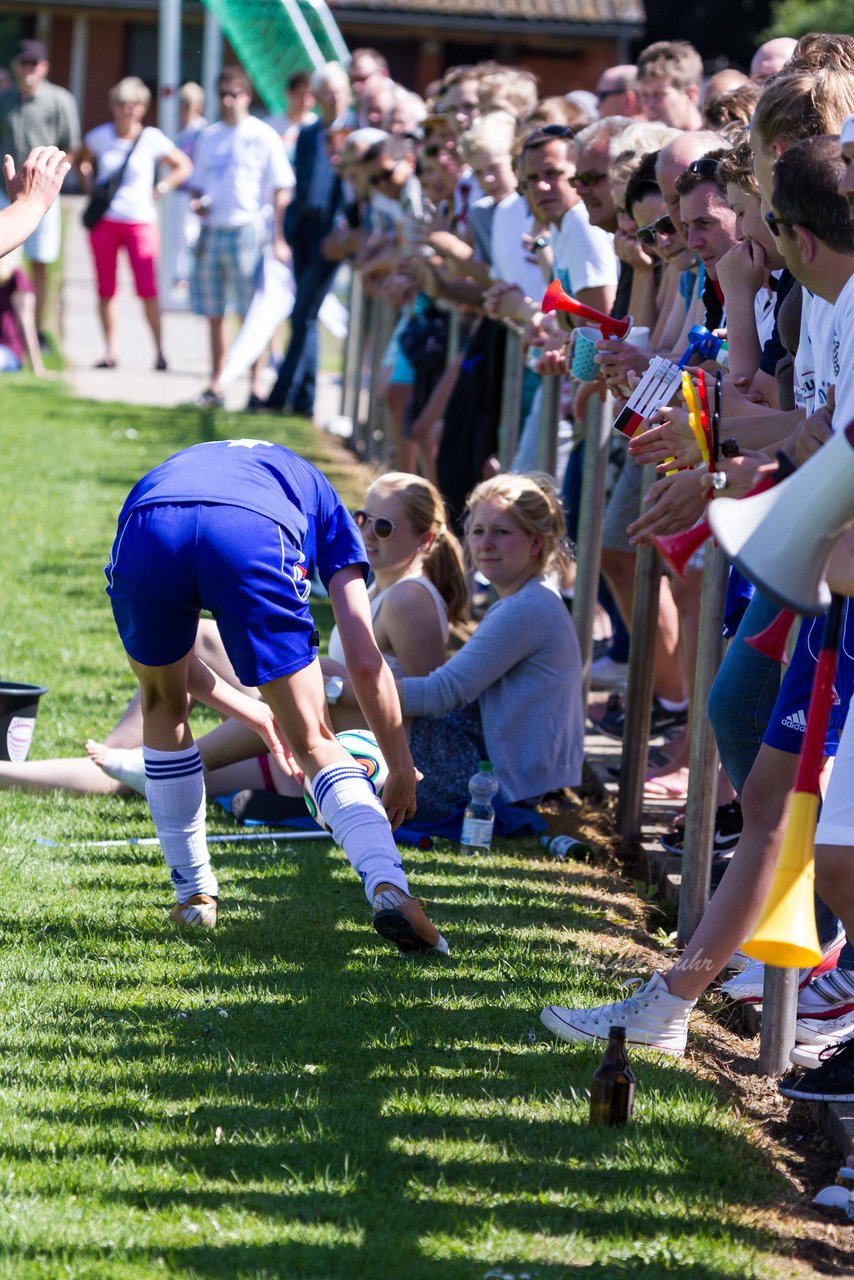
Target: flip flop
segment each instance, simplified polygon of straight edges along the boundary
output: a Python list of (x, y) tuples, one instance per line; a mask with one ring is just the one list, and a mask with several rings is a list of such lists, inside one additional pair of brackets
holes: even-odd
[(647, 798), (681, 800), (687, 799), (687, 784), (666, 782), (661, 776), (646, 779), (644, 786), (644, 794)]

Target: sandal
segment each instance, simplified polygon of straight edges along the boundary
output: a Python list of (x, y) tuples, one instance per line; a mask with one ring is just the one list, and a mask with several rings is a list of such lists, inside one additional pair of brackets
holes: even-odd
[(110, 357), (104, 357), (101, 361), (95, 364), (94, 368), (99, 369), (116, 369), (116, 360)]

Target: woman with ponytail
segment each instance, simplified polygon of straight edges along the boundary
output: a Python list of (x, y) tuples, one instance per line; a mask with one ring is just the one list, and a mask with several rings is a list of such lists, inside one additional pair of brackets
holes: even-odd
[[(363, 507), (354, 514), (362, 533), (374, 580), (369, 592), (374, 634), (380, 649), (396, 677), (425, 675), (445, 661), (450, 622), (465, 620), (469, 609), (466, 577), (460, 546), (447, 524), (444, 504), (436, 488), (428, 481), (410, 473), (390, 472), (379, 477), (369, 488)], [(331, 634), (327, 659), (323, 663), (325, 675), (346, 675), (337, 628)], [(336, 728), (354, 727), (357, 707), (345, 694), (332, 710)]]

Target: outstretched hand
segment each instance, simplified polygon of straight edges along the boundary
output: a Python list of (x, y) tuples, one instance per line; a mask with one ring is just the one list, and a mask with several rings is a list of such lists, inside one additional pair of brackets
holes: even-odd
[(10, 203), (23, 199), (41, 204), (45, 210), (51, 205), (58, 195), (65, 177), (71, 168), (71, 163), (65, 152), (53, 146), (34, 147), (21, 167), (20, 171), (16, 172), (14, 160), (8, 153), (4, 158), (4, 172), (7, 191)]

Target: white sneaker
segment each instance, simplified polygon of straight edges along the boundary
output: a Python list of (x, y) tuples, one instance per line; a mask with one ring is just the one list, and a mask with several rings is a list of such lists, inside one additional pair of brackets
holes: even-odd
[(627, 686), (628, 670), (628, 663), (615, 662), (610, 656), (606, 654), (591, 663), (590, 674), (590, 687), (595, 690), (614, 689), (623, 689)]
[(549, 1005), (541, 1012), (541, 1020), (546, 1027), (563, 1040), (570, 1042), (589, 1042), (598, 1039), (608, 1041), (611, 1026), (625, 1026), (626, 1042), (651, 1047), (680, 1056), (685, 1053), (689, 1016), (696, 1002), (684, 1000), (670, 993), (662, 975), (656, 971), (647, 983), (638, 986), (634, 994), (622, 1000), (585, 1010), (575, 1010)]
[(854, 1035), (854, 1013), (850, 1012), (832, 1019), (799, 1018), (796, 1023), (796, 1039), (798, 1043), (823, 1046), (844, 1040)]

